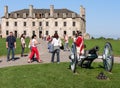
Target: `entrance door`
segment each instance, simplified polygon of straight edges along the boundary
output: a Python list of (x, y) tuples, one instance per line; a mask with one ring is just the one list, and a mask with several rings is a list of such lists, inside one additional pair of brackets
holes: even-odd
[(39, 31), (39, 38), (42, 38), (42, 31)]
[(68, 32), (64, 31), (64, 35)]
[(14, 31), (14, 34), (17, 39), (17, 31)]

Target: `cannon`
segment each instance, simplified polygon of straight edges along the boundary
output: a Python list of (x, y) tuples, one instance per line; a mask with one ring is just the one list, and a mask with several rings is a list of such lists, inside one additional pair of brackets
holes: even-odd
[(95, 59), (102, 59), (103, 61), (103, 65), (105, 70), (109, 72), (111, 72), (113, 67), (114, 59), (112, 47), (111, 43), (107, 42), (106, 43), (104, 47), (103, 54), (101, 56), (96, 53), (99, 51), (99, 47), (97, 46), (96, 46), (89, 50), (85, 50), (85, 51), (84, 55), (77, 55), (77, 53), (76, 44), (74, 43), (72, 43), (71, 49), (71, 53), (69, 57), (70, 61), (70, 65), (69, 66), (73, 73), (74, 72), (75, 74), (76, 70), (76, 67), (77, 65), (83, 68), (90, 68), (92, 63)]

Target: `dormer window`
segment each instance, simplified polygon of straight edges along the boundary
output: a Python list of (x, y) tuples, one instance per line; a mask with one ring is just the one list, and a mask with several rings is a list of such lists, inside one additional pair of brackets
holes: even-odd
[(23, 13), (23, 17), (24, 19), (28, 16), (27, 15), (26, 13)]

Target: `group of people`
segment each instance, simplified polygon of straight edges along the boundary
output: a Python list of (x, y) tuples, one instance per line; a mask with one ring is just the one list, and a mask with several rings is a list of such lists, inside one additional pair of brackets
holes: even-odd
[[(60, 54), (59, 56), (60, 52), (60, 48), (61, 49), (65, 51), (70, 51), (69, 44), (69, 38), (65, 32), (63, 40), (64, 42), (64, 47), (63, 44), (57, 33), (55, 33), (54, 36), (50, 37), (50, 36), (47, 37), (48, 45), (49, 52), (53, 53), (52, 54), (52, 57), (51, 62), (54, 62), (54, 57), (56, 53), (57, 55), (57, 63), (59, 63), (60, 59)], [(73, 39), (73, 41), (76, 45), (77, 52), (78, 58), (79, 56), (84, 54), (84, 39), (81, 32), (80, 31), (76, 31), (76, 33)]]
[[(34, 34), (33, 34), (31, 39), (30, 40), (29, 44), (31, 52), (29, 56), (28, 63), (31, 63), (34, 56), (36, 53), (36, 58), (39, 63), (43, 61), (41, 60), (40, 57), (37, 47), (37, 44), (40, 44), (37, 40), (36, 38), (38, 37)], [(13, 34), (13, 32), (10, 32), (10, 34), (6, 39), (6, 47), (8, 52), (7, 53), (7, 61), (10, 61), (11, 60), (10, 57), (10, 51), (12, 51), (12, 60), (13, 62), (15, 59), (14, 55), (15, 56), (14, 50), (15, 52), (16, 46), (16, 39)], [(26, 46), (25, 39), (25, 34), (22, 34), (20, 38), (21, 44), (21, 57), (25, 56), (24, 55), (24, 51)]]
[[(57, 57), (57, 63), (60, 63), (60, 50), (61, 48), (64, 49), (64, 51), (70, 51), (69, 46), (69, 39), (66, 33), (64, 36), (64, 40), (63, 38), (64, 44), (64, 48), (63, 48), (63, 44), (58, 34), (59, 33), (55, 33), (52, 37), (48, 36), (46, 40), (48, 41), (48, 48), (49, 50), (52, 54), (51, 58), (51, 62), (54, 63), (54, 58), (56, 53)], [(39, 52), (37, 48), (37, 45), (40, 44), (37, 40), (37, 36), (34, 34), (33, 33), (31, 40), (30, 38), (29, 47), (31, 51), (29, 56), (28, 63), (31, 63), (34, 56), (36, 53), (36, 58), (39, 63), (43, 61), (40, 58)], [(12, 58), (13, 62), (15, 60), (14, 55), (14, 51), (16, 47), (16, 38), (13, 36), (13, 32), (10, 32), (10, 34), (6, 39), (6, 47), (8, 51), (7, 56), (7, 61), (10, 61), (10, 51), (12, 51)], [(84, 53), (84, 40), (82, 36), (82, 33), (78, 31), (77, 30), (75, 37), (74, 36), (73, 40), (76, 45), (77, 49), (77, 53), (80, 55)], [(24, 51), (26, 46), (25, 40), (25, 36), (23, 33), (20, 38), (21, 44), (21, 57), (25, 56), (24, 55)]]

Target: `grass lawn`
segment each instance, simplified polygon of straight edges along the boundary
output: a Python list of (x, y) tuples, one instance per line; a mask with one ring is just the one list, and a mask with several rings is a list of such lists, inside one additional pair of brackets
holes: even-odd
[[(116, 40), (102, 39), (93, 39), (89, 40), (85, 40), (84, 43), (86, 46), (86, 48), (87, 50), (93, 48), (95, 46), (99, 46), (100, 50), (97, 52), (100, 54), (104, 53), (103, 52), (104, 47), (106, 42), (110, 42), (112, 46), (113, 50), (114, 57), (115, 56), (120, 56), (120, 51), (119, 47), (120, 43), (120, 40)], [(70, 47), (72, 43), (72, 40), (68, 41), (70, 42)]]
[(92, 47), (97, 46), (95, 45), (99, 46), (100, 49), (99, 52), (101, 55), (103, 52), (104, 46), (106, 42), (110, 42), (112, 46), (113, 50), (114, 57), (115, 56), (120, 56), (120, 51), (119, 47), (120, 43), (120, 40), (114, 40), (100, 39), (96, 39), (92, 40), (85, 40), (85, 43), (87, 47), (87, 49), (90, 49)]
[[(115, 64), (113, 69), (112, 74), (109, 73), (105, 71), (104, 70), (104, 69), (98, 66), (103, 64), (101, 63), (94, 63), (92, 64), (93, 68), (92, 69), (88, 69), (77, 67), (77, 74), (74, 74), (70, 71), (72, 70), (67, 69), (69, 64), (70, 63), (62, 63), (58, 64), (41, 64), (31, 65), (19, 66), (3, 68), (0, 68), (0, 88), (119, 88), (120, 86), (120, 72), (119, 70), (120, 64)], [(109, 76), (109, 80), (99, 80), (95, 77), (102, 71), (108, 78)]]
[[(0, 56), (8, 55), (7, 54), (6, 43), (6, 39), (4, 38), (0, 38)], [(21, 52), (21, 46), (20, 39), (17, 39), (16, 42), (17, 46), (16, 44), (17, 48), (15, 50), (15, 54), (20, 54)], [(25, 53), (29, 52), (28, 44), (29, 42), (29, 38), (27, 38), (26, 41), (27, 47), (25, 49)]]

